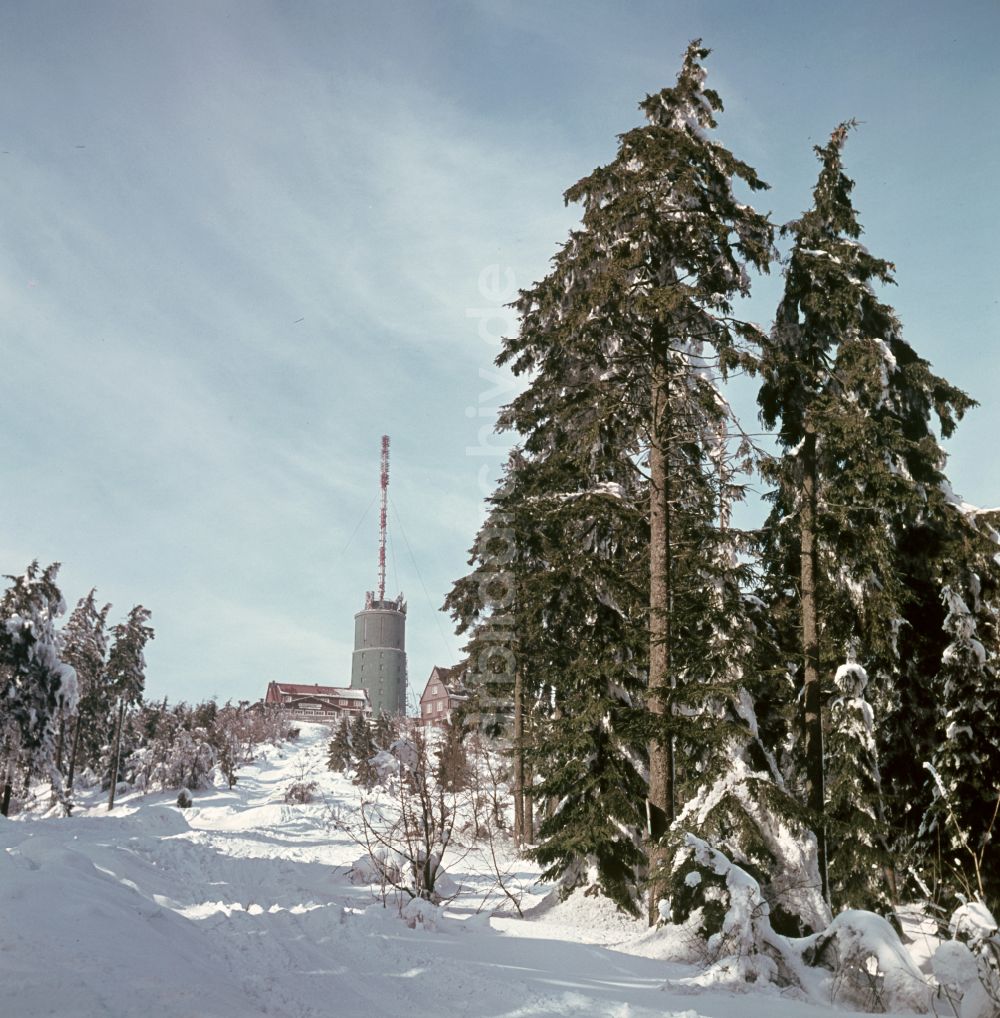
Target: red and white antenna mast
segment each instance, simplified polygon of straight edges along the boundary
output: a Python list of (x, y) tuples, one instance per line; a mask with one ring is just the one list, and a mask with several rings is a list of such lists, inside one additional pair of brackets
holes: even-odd
[(381, 442), (381, 476), (380, 480), (381, 488), (378, 573), (378, 602), (383, 601), (385, 596), (386, 561), (387, 516), (387, 497), (389, 474), (389, 436), (383, 434)]

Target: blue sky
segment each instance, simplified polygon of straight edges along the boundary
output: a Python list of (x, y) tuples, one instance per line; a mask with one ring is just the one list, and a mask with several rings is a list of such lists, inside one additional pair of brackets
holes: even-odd
[[(148, 651), (148, 693), (178, 699), (259, 697), (270, 679), (348, 683), (354, 614), (375, 582), (379, 436), (392, 436), (389, 587), (408, 596), (411, 682), (420, 690), (432, 665), (454, 662), (460, 646), (438, 606), (464, 563), (499, 456), (482, 451), (495, 408), (511, 391), (491, 367), (512, 287), (537, 280), (578, 213), (562, 206), (562, 190), (614, 154), (616, 134), (639, 123), (638, 100), (673, 81), (686, 42), (699, 35), (713, 48), (708, 74), (727, 105), (718, 136), (774, 187), (756, 203), (781, 223), (807, 208), (817, 168), (811, 148), (847, 117), (862, 120), (845, 153), (869, 247), (896, 263), (898, 286), (888, 293), (916, 350), (981, 402), (950, 444), (952, 483), (970, 502), (1000, 504), (1000, 470), (996, 458), (1000, 258), (997, 197), (1000, 6), (991, 2), (558, 3), (59, 2), (0, 4), (0, 434), (0, 572), (18, 572), (32, 559), (63, 562), (62, 585), (71, 603), (94, 585), (120, 618), (138, 601), (150, 607), (158, 636)], [(777, 274), (757, 285), (749, 314), (767, 324), (781, 288)]]

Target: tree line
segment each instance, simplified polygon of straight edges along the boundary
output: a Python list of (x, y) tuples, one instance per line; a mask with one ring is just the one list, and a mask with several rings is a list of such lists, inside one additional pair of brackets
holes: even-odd
[[(1000, 864), (992, 837), (1000, 794), (1000, 688), (996, 679), (999, 538), (992, 515), (963, 504), (950, 489), (942, 443), (976, 402), (941, 376), (909, 345), (895, 311), (880, 295), (895, 267), (866, 248), (842, 154), (855, 122), (842, 122), (815, 151), (820, 167), (809, 210), (778, 228), (750, 202), (769, 185), (715, 137), (722, 100), (706, 83), (706, 47), (693, 42), (675, 84), (641, 101), (646, 123), (620, 135), (616, 157), (565, 191), (565, 201), (582, 207), (581, 223), (552, 257), (550, 272), (515, 299), (520, 325), (496, 359), (528, 384), (500, 413), (497, 428), (518, 438), (470, 551), (470, 572), (455, 583), (444, 604), (467, 639), (468, 676), (476, 692), (466, 709), (467, 723), (511, 731), (518, 834), (551, 879), (591, 884), (633, 913), (679, 921), (706, 903), (705, 888), (684, 882), (687, 837), (696, 836), (756, 877), (778, 931), (799, 934), (824, 926), (831, 909), (868, 908), (887, 914), (907, 895), (951, 904), (962, 894), (999, 902)], [(785, 288), (768, 331), (739, 317), (752, 277), (781, 263)], [(766, 450), (729, 406), (726, 383), (736, 374), (756, 378), (759, 419), (774, 443)], [(733, 509), (758, 475), (767, 483), (767, 518), (754, 530), (734, 526)]]
[(8, 816), (14, 803), (26, 801), (34, 778), (48, 781), (53, 803), (66, 813), (72, 808), (74, 785), (107, 789), (109, 810), (121, 785), (142, 790), (202, 787), (216, 767), (232, 787), (236, 783), (236, 767), (252, 758), (255, 745), (289, 735), (287, 721), (279, 714), (250, 709), (248, 704), (218, 706), (213, 699), (194, 705), (145, 699), (145, 647), (154, 636), (148, 609), (137, 604), (120, 623), (109, 624), (110, 604), (101, 604), (94, 589), (80, 599), (63, 627), (58, 624), (67, 609), (57, 582), (58, 562), (43, 569), (34, 561), (21, 576), (8, 576), (9, 585), (0, 598), (0, 772), (3, 776), (0, 815)]

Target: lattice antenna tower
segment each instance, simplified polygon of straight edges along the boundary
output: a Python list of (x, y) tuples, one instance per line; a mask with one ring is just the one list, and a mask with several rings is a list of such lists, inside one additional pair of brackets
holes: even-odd
[(387, 498), (389, 474), (389, 435), (383, 435), (381, 441), (381, 467), (380, 484), (381, 488), (380, 507), (379, 553), (378, 562), (378, 601), (383, 602), (385, 595), (387, 520)]

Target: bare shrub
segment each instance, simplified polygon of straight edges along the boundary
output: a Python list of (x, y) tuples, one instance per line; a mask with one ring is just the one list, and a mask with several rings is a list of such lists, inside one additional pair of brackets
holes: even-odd
[(457, 808), (455, 793), (446, 793), (434, 782), (429, 763), (426, 739), (422, 732), (416, 730), (406, 742), (408, 753), (401, 754), (399, 775), (387, 778), (386, 786), (375, 789), (372, 796), (363, 798), (359, 810), (348, 818), (335, 814), (334, 823), (366, 852), (352, 870), (353, 878), (369, 876), (384, 904), (392, 897), (401, 913), (409, 901), (418, 898), (435, 904), (453, 899), (459, 889), (444, 871), (443, 860), (452, 838)]
[(296, 781), (286, 789), (284, 800), (286, 804), (307, 804), (313, 801), (315, 792), (318, 787), (316, 781)]

